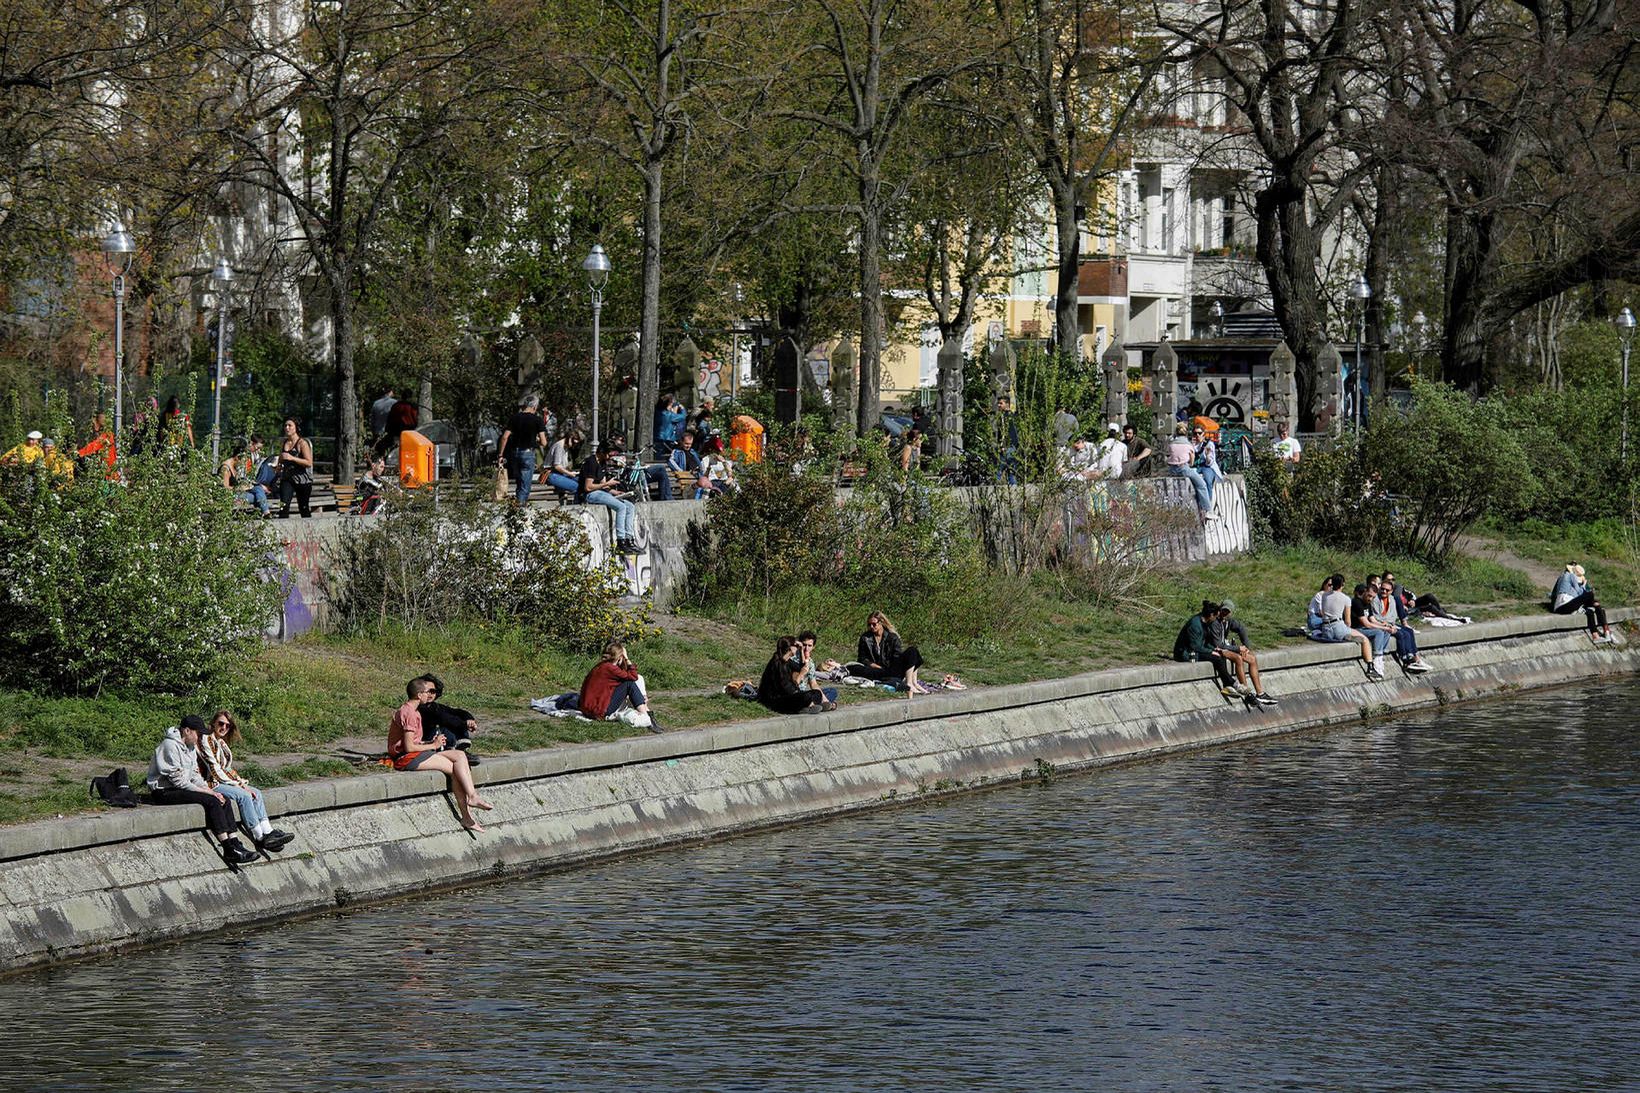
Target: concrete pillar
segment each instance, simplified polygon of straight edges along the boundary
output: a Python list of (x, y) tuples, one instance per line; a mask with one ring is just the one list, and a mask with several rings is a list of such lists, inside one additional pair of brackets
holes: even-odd
[(691, 412), (698, 408), (698, 380), (701, 355), (698, 347), (686, 334), (675, 351), (673, 358), (673, 389), (679, 401)]
[(1150, 359), (1150, 379), (1156, 422), (1156, 440), (1163, 441), (1171, 435), (1178, 404), (1177, 372), (1178, 362), (1176, 353), (1167, 339), (1163, 338)]
[(1113, 339), (1100, 358), (1100, 364), (1105, 393), (1104, 408), (1107, 421), (1123, 425), (1127, 424), (1127, 371), (1126, 352), (1121, 343)]
[(1337, 436), (1341, 429), (1343, 398), (1342, 355), (1329, 341), (1320, 352), (1317, 359), (1316, 426), (1318, 431)]
[(832, 351), (831, 360), (830, 388), (832, 396), (832, 411), (834, 427), (839, 431), (846, 431), (852, 435), (855, 426), (856, 406), (856, 379), (857, 355), (851, 339), (844, 337)]
[(1296, 432), (1299, 422), (1296, 379), (1296, 363), (1295, 356), (1285, 342), (1280, 341), (1269, 357), (1270, 371), (1269, 404), (1267, 408), (1271, 417), (1272, 435), (1276, 424), (1286, 422), (1291, 430)]
[(945, 341), (938, 353), (938, 413), (939, 431), (937, 451), (941, 458), (952, 457), (960, 445), (963, 432), (963, 418), (964, 358), (960, 336), (954, 335)]

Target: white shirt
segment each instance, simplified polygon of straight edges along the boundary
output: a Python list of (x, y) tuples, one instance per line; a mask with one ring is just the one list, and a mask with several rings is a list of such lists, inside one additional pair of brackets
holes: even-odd
[(571, 477), (576, 475), (575, 469), (570, 466), (570, 458), (567, 448), (567, 443), (562, 437), (554, 442), (549, 450), (548, 459), (548, 468)]
[(1298, 461), (1302, 450), (1299, 440), (1290, 436), (1274, 442), (1273, 449), (1278, 457), (1285, 461)]
[(1104, 478), (1119, 479), (1122, 475), (1127, 452), (1126, 446), (1116, 437), (1107, 437), (1100, 445), (1098, 451), (1098, 465)]

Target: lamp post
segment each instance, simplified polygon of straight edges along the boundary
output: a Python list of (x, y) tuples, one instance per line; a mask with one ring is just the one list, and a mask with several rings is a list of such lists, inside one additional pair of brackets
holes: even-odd
[(218, 319), (216, 365), (213, 378), (212, 449), (212, 467), (220, 465), (220, 425), (221, 391), (225, 381), (226, 322), (228, 309), (228, 290), (233, 278), (232, 270), (226, 259), (222, 257), (212, 271), (211, 278), (218, 297)]
[(1621, 441), (1621, 460), (1626, 466), (1627, 460), (1628, 430), (1628, 398), (1630, 354), (1637, 320), (1629, 307), (1623, 307), (1615, 320), (1621, 343), (1622, 422)]
[(1372, 291), (1363, 273), (1358, 275), (1357, 279), (1351, 287), (1351, 295), (1356, 302), (1358, 318), (1355, 361), (1352, 375), (1354, 392), (1353, 405), (1353, 422), (1355, 430), (1359, 433), (1362, 421), (1364, 331), (1367, 303), (1371, 299)]
[(1211, 311), (1213, 322), (1214, 337), (1224, 337), (1224, 318), (1225, 312), (1223, 302), (1216, 299), (1212, 305)]
[[(581, 265), (587, 276), (593, 306), (591, 440), (594, 454), (598, 448), (600, 429), (599, 391), (600, 369), (600, 327), (603, 292), (611, 270), (611, 263), (601, 244), (595, 244)], [(643, 412), (644, 407), (639, 407), (639, 413)]]
[(117, 219), (113, 229), (102, 243), (105, 259), (112, 274), (112, 291), (116, 308), (114, 339), (116, 382), (114, 415), (116, 436), (121, 435), (123, 428), (123, 305), (125, 293), (125, 276), (131, 266), (135, 248), (134, 238)]

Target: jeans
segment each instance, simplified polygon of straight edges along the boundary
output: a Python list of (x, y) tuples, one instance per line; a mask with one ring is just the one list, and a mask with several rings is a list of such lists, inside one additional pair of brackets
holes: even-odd
[(1368, 638), (1371, 644), (1373, 655), (1376, 658), (1385, 654), (1392, 640), (1392, 635), (1382, 629), (1370, 628), (1362, 631)]
[(548, 474), (548, 484), (554, 488), (573, 494), (577, 492), (578, 486), (575, 478), (558, 472), (554, 471)]
[(645, 704), (647, 700), (641, 685), (641, 679), (636, 681), (624, 681), (618, 685), (612, 694), (609, 705), (604, 715), (606, 720), (615, 715), (629, 700), (634, 709)]
[(239, 495), (247, 502), (255, 506), (261, 514), (265, 516), (270, 514), (271, 506), (266, 488), (258, 482), (248, 490), (243, 492)]
[(585, 503), (601, 505), (614, 511), (615, 535), (618, 540), (625, 540), (633, 538), (633, 521), (634, 507), (630, 502), (617, 498), (606, 490), (596, 490), (586, 494)]
[(515, 449), (509, 460), (510, 469), (514, 479), (516, 500), (521, 505), (528, 504), (535, 476), (536, 454), (535, 449)]
[(1205, 465), (1198, 469), (1205, 483), (1210, 504), (1217, 481), (1221, 480), (1222, 475), (1216, 467), (1209, 465)]
[(1570, 614), (1579, 609), (1584, 611), (1588, 628), (1592, 632), (1606, 630), (1608, 625), (1604, 608), (1595, 599), (1592, 591), (1585, 589), (1579, 596), (1557, 607), (1551, 608), (1554, 614)]
[(1398, 627), (1394, 635), (1398, 659), (1407, 662), (1417, 659), (1418, 655), (1415, 632), (1409, 627), (1403, 625)]
[(645, 475), (650, 487), (652, 498), (664, 501), (670, 501), (674, 498), (671, 473), (665, 464), (656, 464), (645, 466)]
[(1176, 477), (1183, 477), (1189, 480), (1193, 489), (1198, 510), (1204, 514), (1210, 511), (1212, 503), (1211, 489), (1199, 470), (1193, 467), (1185, 466), (1171, 466), (1167, 467), (1169, 474)]
[(268, 824), (268, 817), (264, 801), (259, 791), (225, 783), (213, 787), (224, 796), (238, 805), (240, 816), (244, 826), (251, 831), (254, 837), (259, 837), (265, 831)]
[(1325, 623), (1314, 632), (1316, 640), (1331, 643), (1339, 643), (1358, 640), (1362, 633), (1351, 628), (1345, 623), (1339, 620)]

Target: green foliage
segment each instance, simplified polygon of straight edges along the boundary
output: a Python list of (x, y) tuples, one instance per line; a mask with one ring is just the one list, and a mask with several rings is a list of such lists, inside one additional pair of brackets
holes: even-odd
[(265, 524), (235, 518), (230, 497), (198, 454), (168, 448), (154, 456), (134, 457), (125, 462), (127, 484), (110, 483), (92, 469), (70, 480), (29, 469), (9, 468), (0, 480), (0, 666), (0, 682), (57, 694), (96, 695), (108, 690), (182, 693), (222, 687), (256, 653), (264, 627), (276, 616), (283, 593), (275, 575), (277, 548)]
[(648, 606), (623, 606), (628, 584), (613, 558), (598, 566), (588, 566), (585, 527), (567, 513), (494, 505), (448, 481), (436, 490), (393, 500), (377, 518), (350, 524), (326, 561), (327, 592), (336, 626), (352, 633), (389, 623), (413, 629), (477, 620), (509, 623), (564, 648), (592, 651), (611, 641), (632, 639), (644, 631)]
[(1542, 489), (1494, 508), (1494, 516), (1519, 518), (1533, 517), (1560, 522), (1590, 521), (1618, 516), (1624, 509), (1629, 478), (1622, 465), (1617, 440), (1620, 430), (1620, 389), (1613, 383), (1570, 384), (1559, 390), (1536, 388), (1517, 394), (1487, 399), (1487, 406), (1503, 428), (1517, 439)]
[[(232, 344), (234, 373), (223, 393), (224, 437), (261, 435), (271, 446), (279, 434), (286, 415), (296, 415), (305, 433), (315, 432), (314, 412), (332, 382), (332, 368), (319, 362), (299, 343), (279, 331), (263, 329), (241, 333)], [(206, 383), (204, 405), (209, 406), (209, 387)]]
[(765, 596), (794, 583), (830, 581), (838, 572), (842, 539), (836, 492), (831, 478), (814, 470), (798, 474), (777, 447), (771, 447), (768, 460), (741, 464), (736, 475), (740, 489), (709, 500), (705, 522), (692, 525), (687, 555), (691, 597), (699, 602), (750, 592)]

